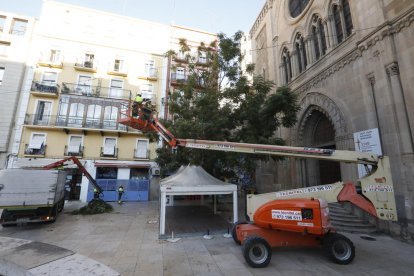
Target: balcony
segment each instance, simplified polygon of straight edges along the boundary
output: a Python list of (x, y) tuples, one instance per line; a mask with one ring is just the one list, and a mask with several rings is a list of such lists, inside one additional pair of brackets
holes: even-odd
[(181, 63), (187, 63), (189, 58), (189, 56), (184, 53), (180, 52), (178, 54), (174, 56), (174, 61)]
[(25, 146), (24, 155), (30, 157), (45, 157), (46, 151), (46, 145), (42, 144), (42, 146), (38, 149), (33, 148), (29, 148), (29, 144), (25, 144)]
[(111, 148), (101, 147), (100, 156), (101, 158), (106, 159), (117, 159), (118, 155), (118, 148)]
[(76, 62), (74, 66), (75, 70), (80, 71), (96, 73), (97, 72), (97, 68), (94, 65), (93, 61), (84, 61), (80, 62)]
[(131, 95), (131, 90), (123, 89), (112, 87), (104, 87), (98, 86), (84, 85), (72, 83), (62, 83), (62, 87), (61, 92), (63, 94), (76, 95), (94, 97), (101, 97), (119, 99), (129, 99)]
[(172, 73), (171, 76), (171, 84), (174, 85), (178, 85), (187, 83), (188, 77), (186, 75), (182, 74)]
[(158, 72), (157, 68), (149, 68), (141, 75), (137, 78), (141, 79), (155, 81), (158, 79)]
[(149, 160), (150, 156), (150, 150), (146, 150), (145, 152), (142, 150), (138, 151), (138, 149), (134, 149), (134, 160)]
[(127, 77), (128, 73), (127, 70), (123, 69), (124, 68), (119, 68), (116, 66), (109, 68), (107, 72), (108, 75), (118, 76), (123, 77)]
[(62, 86), (61, 93), (64, 94), (81, 95), (86, 96), (99, 97), (99, 87), (88, 85), (81, 84), (67, 83), (62, 83)]
[(49, 82), (40, 82), (34, 81), (32, 82), (31, 91), (36, 93), (33, 94), (37, 94), (41, 96), (57, 97), (58, 95), (60, 86), (58, 84)]
[(26, 114), (25, 123), (26, 125), (37, 126), (42, 126), (68, 128), (81, 128), (90, 129), (107, 130), (126, 131), (127, 127), (123, 125), (118, 123), (117, 120), (106, 120), (102, 118), (96, 119), (97, 118), (92, 118), (72, 116), (53, 115), (31, 114)]
[(61, 60), (39, 60), (37, 64), (42, 67), (55, 68), (63, 69), (63, 64)]
[(78, 146), (70, 146), (66, 145), (64, 151), (64, 156), (70, 156), (83, 157), (84, 155), (84, 147), (82, 146), (76, 147)]

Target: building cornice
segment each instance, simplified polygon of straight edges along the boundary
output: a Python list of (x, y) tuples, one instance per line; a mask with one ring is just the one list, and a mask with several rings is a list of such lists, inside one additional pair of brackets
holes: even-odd
[(254, 38), (253, 37), (254, 33), (255, 33), (262, 22), (266, 16), (269, 10), (270, 9), (272, 8), (274, 0), (267, 0), (258, 16), (249, 33), (250, 33), (250, 37)]
[(362, 57), (363, 53), (369, 49), (373, 46), (378, 42), (381, 41), (387, 37), (395, 34), (400, 32), (405, 28), (409, 27), (414, 20), (414, 7), (406, 13), (390, 22), (386, 22), (371, 33), (365, 37), (365, 39), (358, 42), (356, 47), (352, 50), (346, 54), (336, 62), (324, 69), (319, 73), (294, 89), (295, 92), (299, 93), (303, 93), (318, 85), (322, 81), (327, 78), (339, 71), (347, 65), (352, 63), (359, 58)]

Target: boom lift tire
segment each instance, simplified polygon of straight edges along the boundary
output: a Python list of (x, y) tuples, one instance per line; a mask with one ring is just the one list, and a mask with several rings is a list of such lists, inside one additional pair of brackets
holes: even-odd
[(328, 257), (335, 263), (339, 264), (344, 265), (348, 264), (352, 262), (355, 256), (355, 248), (351, 240), (344, 236), (340, 234), (336, 233), (331, 233), (326, 235), (323, 240), (323, 246), (324, 250)]
[(254, 268), (261, 268), (266, 267), (269, 263), (271, 259), (272, 254), (272, 250), (270, 246), (266, 240), (262, 238), (258, 237), (248, 237), (242, 247), (243, 254), (247, 263)]
[(237, 225), (246, 224), (247, 224), (247, 222), (241, 221), (237, 221), (233, 226), (231, 234), (233, 239), (236, 244), (241, 245), (241, 241), (239, 240), (238, 239), (236, 233), (236, 229)]

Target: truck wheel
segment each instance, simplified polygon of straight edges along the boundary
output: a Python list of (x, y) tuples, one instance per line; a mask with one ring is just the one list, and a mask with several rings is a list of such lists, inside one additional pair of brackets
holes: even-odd
[(65, 204), (64, 198), (60, 203), (59, 201), (57, 212), (58, 210), (58, 213), (62, 212), (64, 208), (64, 202)]
[(332, 233), (327, 235), (324, 239), (324, 249), (328, 257), (335, 263), (339, 264), (344, 265), (348, 264), (352, 262), (355, 256), (355, 248), (351, 240), (344, 236), (340, 234), (336, 233)]
[(239, 221), (237, 222), (233, 225), (233, 226), (231, 234), (232, 234), (232, 237), (235, 243), (239, 245), (242, 243), (240, 242), (242, 241), (238, 240), (236, 233), (236, 229), (237, 225), (246, 224), (248, 223), (243, 221)]
[(266, 267), (269, 263), (271, 259), (272, 251), (270, 246), (267, 241), (262, 238), (258, 237), (249, 237), (243, 245), (242, 250), (246, 261), (251, 267), (255, 268), (259, 268)]

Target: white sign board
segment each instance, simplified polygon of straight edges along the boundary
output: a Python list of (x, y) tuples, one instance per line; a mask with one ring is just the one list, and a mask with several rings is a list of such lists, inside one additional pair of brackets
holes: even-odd
[[(374, 128), (376, 129), (372, 129), (358, 132), (354, 133), (354, 136), (355, 150), (361, 152), (369, 152), (374, 153), (378, 155), (382, 155), (382, 152), (380, 140), (378, 128)], [(358, 173), (360, 178), (366, 175), (367, 173), (364, 165), (358, 165)]]

